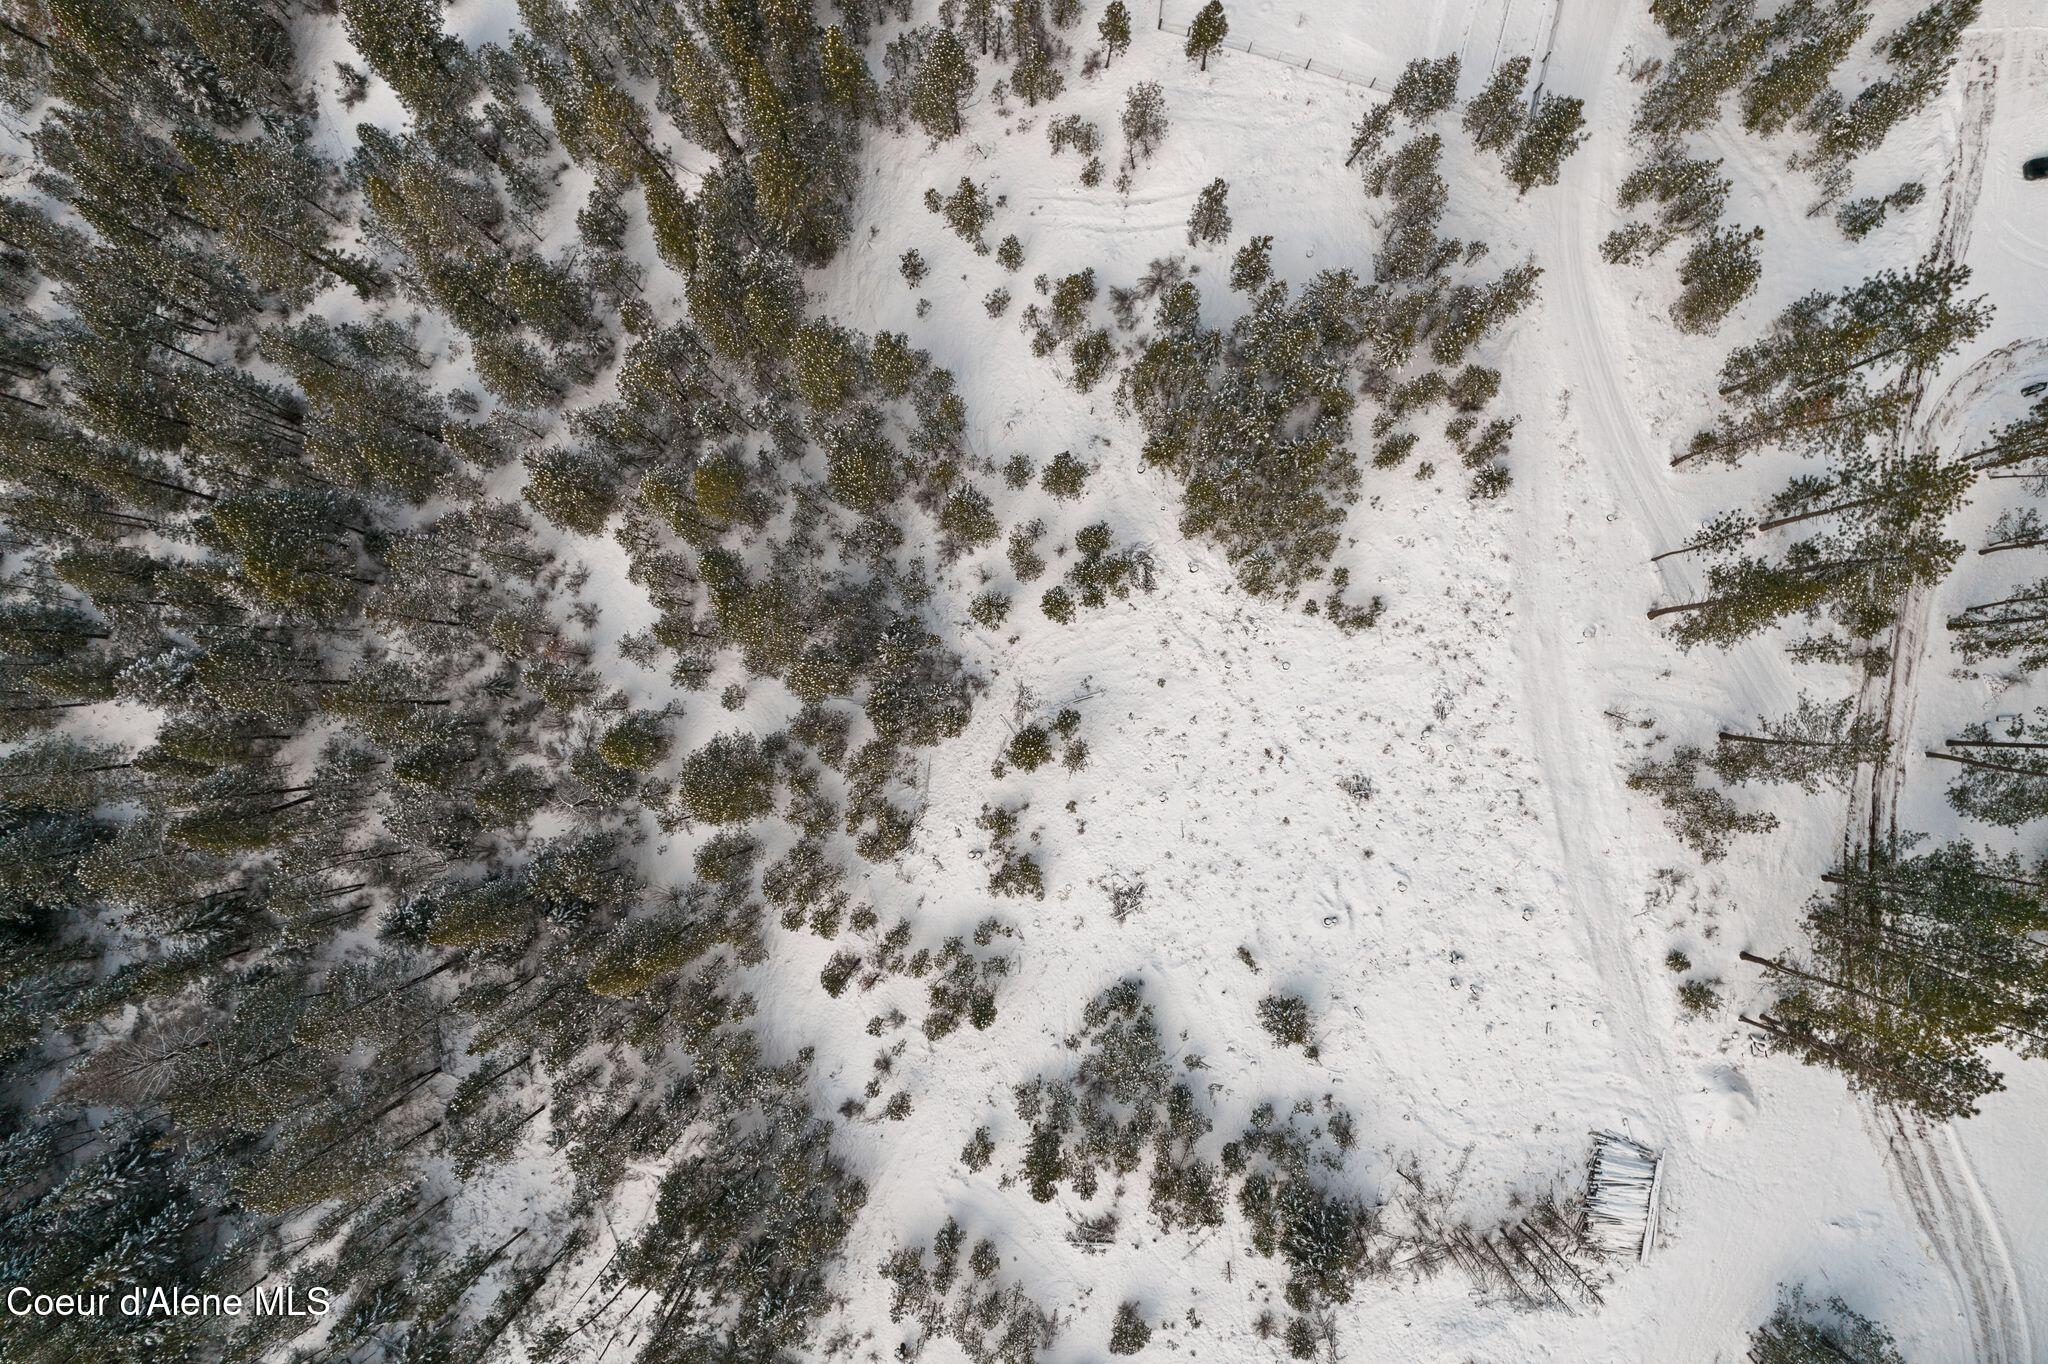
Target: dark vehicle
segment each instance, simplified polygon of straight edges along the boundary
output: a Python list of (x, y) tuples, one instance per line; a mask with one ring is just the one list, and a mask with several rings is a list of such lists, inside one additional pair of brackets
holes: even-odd
[(2024, 163), (2022, 169), (2023, 177), (2030, 181), (2048, 178), (2048, 156), (2042, 156), (2031, 159)]

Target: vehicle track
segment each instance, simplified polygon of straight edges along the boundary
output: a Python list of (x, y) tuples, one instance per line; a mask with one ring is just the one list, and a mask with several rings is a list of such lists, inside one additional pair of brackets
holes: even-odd
[[(1887, 1151), (1888, 1165), (1920, 1227), (1967, 1307), (1973, 1360), (1981, 1364), (2028, 1364), (2035, 1356), (2021, 1287), (2002, 1231), (1952, 1125), (1933, 1126), (1914, 1113), (1871, 1102), (1870, 1117)], [(1894, 618), (1891, 666), (1879, 686), (1873, 678), (1858, 697), (1859, 712), (1882, 714), (1890, 755), (1853, 788), (1843, 852), (1851, 862), (1894, 840), (1916, 705), (1918, 669), (1925, 656), (1936, 585), (1916, 585), (1902, 597)], [(1932, 253), (1937, 261), (1965, 260), (1983, 183), (1998, 67), (1981, 48), (1972, 53), (1964, 86), (1957, 155), (1943, 188), (1942, 210)], [(2048, 343), (2029, 340), (2000, 348), (1972, 363), (1922, 415), (1928, 374), (1912, 374), (1916, 394), (1894, 437), (1894, 451), (1928, 447), (1953, 439), (1978, 401), (1994, 383), (2008, 376), (2023, 356), (2040, 353)]]
[[(1952, 1129), (1929, 1127), (1913, 1115), (1873, 1105), (1868, 1112), (1907, 1204), (1966, 1307), (1972, 1360), (1982, 1364), (2027, 1364), (2034, 1358), (2031, 1331), (2014, 1267), (1995, 1216)], [(1589, 167), (1558, 199), (1550, 256), (1566, 337), (1582, 368), (1589, 438), (1611, 446), (1617, 489), (1651, 535), (1669, 545), (1693, 528), (1669, 488), (1661, 455), (1633, 411), (1601, 337), (1595, 268), (1583, 205), (1610, 203), (1612, 194)], [(1980, 47), (1968, 60), (1956, 160), (1945, 182), (1934, 251), (1940, 259), (1964, 259), (1984, 176), (1997, 67)], [(1890, 733), (1909, 734), (1933, 593), (1916, 589), (1899, 604), (1891, 670), (1866, 682), (1858, 709), (1883, 711)], [(1543, 75), (1594, 101), (1612, 85), (1612, 37), (1622, 30), (1617, 5), (1565, 3), (1557, 17), (1579, 19), (1583, 41), (1556, 47)], [(1894, 438), (1900, 445), (1947, 436), (1976, 394), (2037, 342), (1987, 356), (1954, 382), (1923, 419), (1917, 396)], [(1892, 829), (1904, 763), (1889, 761), (1856, 786), (1845, 830), (1845, 855), (1861, 851)], [(1787, 665), (1751, 649), (1730, 656), (1745, 694), (1762, 701), (1794, 690)], [(1590, 924), (1595, 948), (1615, 970), (1628, 971), (1624, 947), (1596, 917)], [(1683, 567), (1668, 559), (1659, 565), (1661, 589), (1674, 594), (1692, 586)], [(1574, 742), (1592, 737), (1563, 722), (1560, 731)], [(1630, 998), (1628, 1011), (1641, 1016), (1641, 998)]]

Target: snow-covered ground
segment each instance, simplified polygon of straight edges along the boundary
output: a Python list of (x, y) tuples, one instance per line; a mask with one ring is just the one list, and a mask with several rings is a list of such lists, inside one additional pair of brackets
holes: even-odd
[[(1738, 181), (1731, 216), (1766, 227), (1764, 288), (1715, 339), (1681, 339), (1667, 324), (1671, 265), (1620, 272), (1597, 256), (1630, 164), (1631, 67), (1657, 40), (1637, 0), (1230, 4), (1233, 41), (1199, 74), (1155, 22), (1187, 23), (1196, 0), (1144, 4), (1129, 57), (1054, 106), (1102, 124), (1114, 158), (1123, 90), (1141, 78), (1164, 84), (1172, 129), (1127, 196), (1079, 184), (1080, 158), (1048, 155), (1043, 110), (975, 108), (963, 139), (876, 138), (849, 251), (809, 281), (821, 308), (861, 327), (904, 330), (958, 376), (980, 454), (1043, 461), (1068, 448), (1100, 466), (1081, 505), (1009, 499), (1006, 514), (1045, 517), (1052, 547), (1098, 518), (1153, 554), (1160, 586), (1060, 628), (1037, 614), (1033, 587), (1002, 632), (976, 631), (963, 608), (984, 582), (1012, 586), (998, 551), (950, 568), (946, 599), (990, 684), (968, 732), (932, 758), (928, 813), (899, 871), (872, 873), (861, 895), (935, 939), (998, 911), (1018, 924), (1017, 965), (994, 1028), (911, 1045), (897, 1065), (916, 1107), (903, 1123), (852, 1124), (839, 1140), (872, 1187), (844, 1267), (839, 1327), (894, 1347), (879, 1260), (951, 1217), (1004, 1247), (1005, 1268), (1069, 1323), (1051, 1360), (1095, 1360), (1117, 1302), (1135, 1297), (1193, 1359), (1233, 1358), (1282, 1277), (1230, 1228), (1189, 1241), (1131, 1216), (1116, 1247), (1091, 1257), (1065, 1243), (1073, 1210), (998, 1181), (1018, 1152), (1009, 1086), (1062, 1065), (1083, 1002), (1121, 976), (1143, 977), (1176, 1053), (1201, 1055), (1219, 1133), (1233, 1135), (1256, 1103), (1333, 1096), (1359, 1116), (1358, 1192), (1392, 1198), (1408, 1156), (1476, 1222), (1581, 1176), (1591, 1127), (1620, 1130), (1665, 1153), (1663, 1230), (1650, 1262), (1619, 1271), (1600, 1310), (1567, 1317), (1476, 1305), (1458, 1277), (1371, 1283), (1337, 1317), (1344, 1359), (1438, 1361), (1734, 1361), (1782, 1282), (1804, 1280), (1885, 1320), (1915, 1364), (2035, 1360), (2048, 1350), (2048, 1197), (2037, 1168), (2048, 1078), (2014, 1061), (2009, 1091), (1952, 1134), (1903, 1134), (1825, 1073), (1761, 1055), (1734, 1013), (1765, 990), (1736, 952), (1785, 947), (1816, 879), (1843, 847), (1846, 799), (1773, 794), (1782, 827), (1702, 870), (1622, 777), (1656, 734), (1695, 741), (1851, 680), (1790, 665), (1773, 643), (1682, 656), (1643, 612), (1696, 586), (1684, 559), (1649, 564), (1710, 514), (1767, 492), (1783, 468), (1694, 475), (1667, 459), (1705, 418), (1701, 394), (1724, 351), (1796, 294), (1915, 257), (1947, 214), (1975, 214), (1958, 247), (2000, 307), (1992, 333), (1929, 386), (1931, 437), (1966, 441), (2017, 412), (2017, 384), (2048, 375), (2048, 351), (2023, 345), (2048, 316), (2048, 186), (2022, 186), (2016, 162), (2048, 149), (2048, 36), (2024, 0), (1991, 0), (1946, 96), (1859, 168), (1859, 193), (1926, 178), (1929, 201), (1856, 248), (1804, 212), (1807, 197), (1779, 151), (1729, 131), (1712, 143)], [(1557, 186), (1518, 200), (1496, 169), (1447, 134), (1453, 232), (1488, 239), (1495, 264), (1531, 256), (1544, 270), (1541, 302), (1491, 345), (1518, 428), (1508, 496), (1474, 504), (1447, 449), (1434, 479), (1372, 474), (1338, 560), (1390, 605), (1378, 628), (1355, 637), (1241, 594), (1219, 555), (1177, 533), (1178, 489), (1139, 463), (1140, 434), (1104, 389), (1078, 397), (1016, 327), (1033, 275), (1092, 267), (1103, 284), (1131, 282), (1155, 256), (1188, 254), (1212, 321), (1241, 305), (1222, 286), (1228, 247), (1187, 248), (1183, 226), (1200, 187), (1227, 179), (1237, 242), (1271, 232), (1281, 277), (1370, 265), (1372, 207), (1343, 163), (1351, 125), (1376, 93), (1258, 53), (1267, 47), (1388, 82), (1410, 56), (1461, 53), (1468, 87), (1510, 55), (1534, 57), (1546, 89), (1585, 98), (1594, 135)], [(824, 998), (814, 983), (829, 947), (806, 940), (777, 958), (787, 989), (759, 1021), (771, 1046), (817, 1045), (826, 1107), (861, 1091), (875, 1046), (861, 1024), (897, 997)], [(1043, 903), (990, 901), (972, 813), (996, 797), (1026, 798), (1051, 892)], [(1022, 687), (1043, 706), (1077, 703), (1093, 758), (1083, 771), (989, 777)], [(2020, 700), (1951, 678), (1933, 605), (1909, 748)], [(1028, 262), (1016, 277), (971, 252), (920, 201), (966, 174), (1003, 199), (989, 235), (1019, 234)], [(1268, 1046), (1253, 1009), (1269, 990), (1299, 992), (1313, 1007), (1320, 1059)], [(608, 643), (648, 619), (616, 550), (587, 545)], [(1727, 982), (1728, 1006), (1705, 1021), (1682, 1018), (1663, 958), (1675, 947)], [(1900, 826), (1951, 828), (1937, 774), (1908, 769)], [(472, 42), (502, 36), (511, 5), (467, 0), (450, 20)], [(956, 1154), (979, 1123), (995, 1131), (997, 1165), (969, 1175)], [(1113, 922), (1105, 884), (1117, 876), (1147, 883), (1143, 910)], [(922, 318), (896, 262), (913, 245), (933, 264)], [(1985, 169), (1944, 209), (1940, 177), (1976, 153)], [(624, 673), (645, 702), (669, 699), (655, 675)], [(981, 299), (1001, 284), (1018, 302), (992, 321)], [(1979, 535), (1997, 510), (1981, 498), (1963, 536)]]

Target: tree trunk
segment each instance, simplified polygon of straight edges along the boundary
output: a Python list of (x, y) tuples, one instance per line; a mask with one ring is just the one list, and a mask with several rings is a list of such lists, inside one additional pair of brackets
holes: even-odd
[(2044, 779), (2048, 779), (2048, 770), (1992, 763), (1959, 755), (1945, 753), (1935, 750), (1926, 750), (1924, 756), (1973, 768)]
[(1725, 731), (1717, 733), (1718, 740), (1725, 742), (1743, 742), (1762, 745), (1831, 749), (1842, 747), (1842, 742), (1807, 740), (1748, 735)]

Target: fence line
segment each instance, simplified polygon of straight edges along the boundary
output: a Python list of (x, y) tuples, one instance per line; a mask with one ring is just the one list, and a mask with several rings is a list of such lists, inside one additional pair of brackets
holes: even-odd
[[(1251, 40), (1240, 41), (1225, 37), (1221, 46), (1303, 70), (1332, 77), (1349, 84), (1376, 92), (1384, 92), (1386, 88), (1378, 86), (1376, 77), (1364, 76), (1315, 58), (1306, 58), (1271, 47), (1259, 50)], [(1500, 27), (1496, 37), (1493, 59), (1488, 71), (1498, 69), (1500, 50), (1508, 20), (1514, 11), (1511, 1), (1503, 7)], [(1156, 29), (1186, 38), (1190, 26), (1167, 23), (1164, 18), (1165, 0), (1158, 0)], [(1542, 55), (1546, 68), (1549, 55), (1547, 51)]]
[[(1381, 90), (1375, 77), (1362, 76), (1331, 64), (1273, 49), (1258, 49), (1252, 41), (1237, 41), (1227, 37), (1222, 40), (1221, 46), (1314, 73), (1330, 76), (1341, 81), (1377, 92)], [(1163, 0), (1156, 26), (1158, 30), (1184, 37), (1188, 35), (1190, 29), (1186, 25), (1168, 24), (1163, 20)]]

